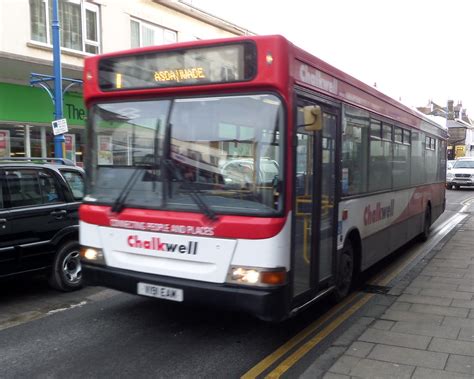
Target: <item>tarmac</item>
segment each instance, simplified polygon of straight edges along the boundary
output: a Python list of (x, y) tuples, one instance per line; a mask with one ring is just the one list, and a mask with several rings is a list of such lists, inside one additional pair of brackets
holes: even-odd
[(447, 378), (451, 379), (464, 378), (474, 378), (474, 217), (470, 214), (457, 226), (428, 254), (401, 278), (397, 282), (387, 294), (377, 294), (370, 305), (365, 307), (347, 330), (334, 341), (331, 345), (300, 377), (306, 379), (392, 378), (429, 379)]

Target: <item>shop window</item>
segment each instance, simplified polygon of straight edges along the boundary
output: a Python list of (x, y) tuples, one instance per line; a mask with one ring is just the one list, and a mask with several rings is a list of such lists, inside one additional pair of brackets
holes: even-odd
[[(59, 18), (61, 29), (61, 45), (63, 48), (95, 54), (99, 53), (100, 48), (99, 23), (99, 7), (83, 0), (58, 0), (59, 10)], [(52, 13), (52, 0), (30, 0), (31, 38), (32, 40), (52, 45), (52, 31), (51, 27)]]
[[(69, 131), (64, 135), (65, 139), (65, 149), (66, 155), (63, 157), (71, 160), (78, 165), (81, 166), (83, 161), (85, 146), (85, 132), (84, 128), (78, 127), (69, 127)], [(54, 136), (49, 127), (46, 131), (47, 151), (46, 155), (49, 157), (54, 157)]]
[(0, 158), (11, 157), (25, 157), (25, 129), (24, 125), (4, 125), (0, 124)]
[(177, 32), (172, 30), (148, 23), (142, 21), (131, 19), (131, 47), (134, 48), (146, 46), (159, 45), (167, 44), (177, 42)]

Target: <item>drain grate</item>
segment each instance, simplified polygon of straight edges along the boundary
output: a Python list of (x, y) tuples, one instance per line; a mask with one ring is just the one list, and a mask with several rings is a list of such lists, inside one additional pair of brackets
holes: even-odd
[(371, 285), (367, 285), (361, 290), (364, 292), (368, 293), (383, 294), (387, 294), (391, 289), (392, 288), (387, 286)]

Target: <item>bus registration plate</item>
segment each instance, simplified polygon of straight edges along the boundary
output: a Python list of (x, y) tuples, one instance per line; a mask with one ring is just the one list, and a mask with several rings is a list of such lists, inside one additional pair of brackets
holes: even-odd
[(139, 282), (137, 286), (137, 294), (141, 295), (158, 298), (174, 301), (181, 302), (183, 301), (183, 290), (174, 288), (159, 286), (146, 283)]

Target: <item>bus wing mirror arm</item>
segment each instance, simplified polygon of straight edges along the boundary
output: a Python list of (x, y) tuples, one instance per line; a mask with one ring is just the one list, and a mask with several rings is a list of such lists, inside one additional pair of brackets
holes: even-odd
[(303, 108), (304, 118), (304, 127), (305, 131), (320, 131), (322, 128), (322, 111), (320, 106), (316, 105), (310, 105)]

